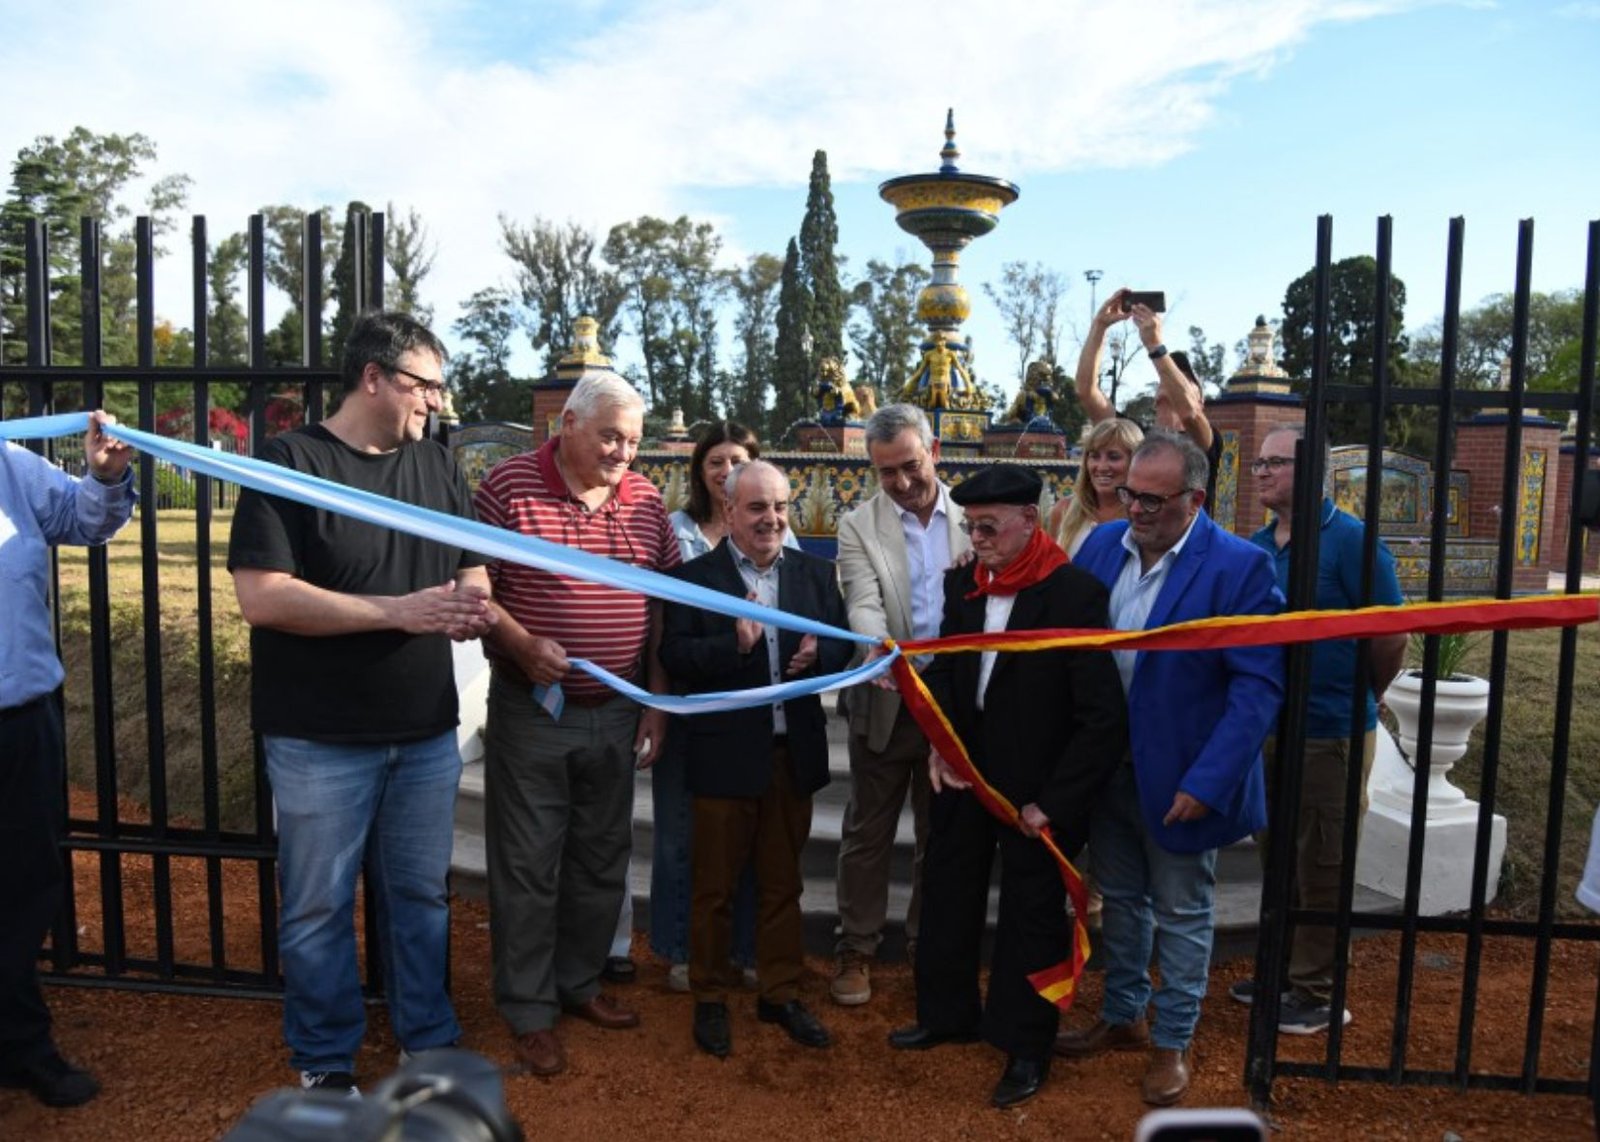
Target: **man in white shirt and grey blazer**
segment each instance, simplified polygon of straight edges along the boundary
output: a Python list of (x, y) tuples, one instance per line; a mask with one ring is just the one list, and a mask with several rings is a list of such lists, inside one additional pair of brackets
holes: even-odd
[[(899, 640), (937, 636), (942, 616), (944, 572), (971, 547), (959, 525), (963, 514), (935, 473), (939, 449), (924, 411), (910, 404), (892, 404), (877, 411), (867, 422), (864, 439), (880, 491), (844, 517), (839, 524), (837, 562), (852, 631)], [(869, 964), (879, 948), (886, 917), (892, 853), (899, 817), (910, 789), (915, 825), (913, 891), (904, 926), (908, 944), (914, 946), (920, 909), (921, 865), (927, 829), (929, 743), (886, 678), (878, 685), (864, 684), (849, 694), (851, 797), (843, 822), (837, 881), (839, 924), (836, 973), (830, 989), (833, 1000), (849, 1007), (871, 999)]]

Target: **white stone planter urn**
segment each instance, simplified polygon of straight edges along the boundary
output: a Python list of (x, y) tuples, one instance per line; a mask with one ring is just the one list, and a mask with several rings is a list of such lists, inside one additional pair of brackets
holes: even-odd
[[(1436, 681), (1432, 742), (1428, 759), (1427, 816), (1432, 819), (1468, 812), (1475, 815), (1478, 807), (1447, 779), (1450, 769), (1466, 752), (1473, 729), (1487, 716), (1490, 688), (1487, 680), (1469, 675), (1458, 675)], [(1420, 671), (1410, 669), (1402, 671), (1384, 694), (1384, 702), (1394, 714), (1399, 726), (1399, 746), (1412, 767), (1416, 765), (1418, 727), (1422, 702), (1423, 677)], [(1395, 791), (1409, 801), (1411, 791), (1407, 774), (1407, 788)]]

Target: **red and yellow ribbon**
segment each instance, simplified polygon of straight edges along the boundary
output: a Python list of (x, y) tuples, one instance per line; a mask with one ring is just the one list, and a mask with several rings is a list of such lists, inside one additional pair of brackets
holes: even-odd
[[(1271, 645), (1331, 639), (1367, 638), (1395, 634), (1438, 634), (1573, 626), (1600, 620), (1600, 594), (1588, 593), (1532, 596), (1508, 600), (1471, 600), (1342, 610), (1212, 617), (1147, 630), (1055, 629), (970, 634), (886, 644), (901, 651), (890, 667), (904, 702), (933, 747), (990, 814), (1012, 827), (1019, 827), (1020, 813), (976, 768), (953, 726), (909, 661), (911, 655), (982, 651), (1018, 652), (1053, 649), (1184, 650)], [(1046, 828), (1039, 836), (1057, 862), (1074, 909), (1071, 959), (1028, 975), (1037, 993), (1064, 1011), (1070, 1008), (1092, 947), (1086, 925), (1087, 893), (1083, 879)]]

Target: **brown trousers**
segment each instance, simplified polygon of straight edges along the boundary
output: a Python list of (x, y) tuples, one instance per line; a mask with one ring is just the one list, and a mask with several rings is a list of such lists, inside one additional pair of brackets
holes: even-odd
[(689, 974), (691, 989), (697, 1002), (724, 1002), (729, 985), (733, 902), (745, 863), (752, 862), (758, 888), (755, 933), (756, 961), (762, 999), (778, 1005), (797, 998), (803, 955), (800, 855), (811, 829), (812, 798), (795, 794), (789, 749), (780, 741), (774, 741), (771, 780), (763, 796), (746, 798), (693, 797), (692, 888)]
[[(1337, 910), (1342, 863), (1348, 740), (1342, 739), (1306, 739), (1302, 765), (1301, 794), (1296, 840), (1294, 907), (1331, 911)], [(1335, 927), (1299, 924), (1294, 929), (1289, 955), (1287, 982), (1293, 988), (1324, 1005), (1331, 1001), (1334, 967), (1338, 953)], [(1358, 811), (1364, 816), (1367, 805), (1366, 786), (1374, 759), (1376, 734), (1371, 730), (1366, 734), (1362, 759), (1361, 795)], [(1265, 751), (1268, 762), (1269, 797), (1275, 785), (1280, 763), (1274, 738), (1267, 741)], [(1268, 833), (1265, 829), (1256, 837), (1263, 864), (1268, 850)], [(1362, 824), (1357, 820), (1357, 841)]]

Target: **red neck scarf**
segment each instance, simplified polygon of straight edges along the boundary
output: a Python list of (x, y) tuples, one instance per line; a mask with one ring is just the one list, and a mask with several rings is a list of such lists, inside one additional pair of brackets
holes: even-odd
[(1068, 563), (1067, 554), (1040, 528), (1035, 528), (1027, 544), (1014, 560), (998, 573), (992, 573), (980, 561), (975, 567), (975, 589), (964, 597), (970, 600), (986, 594), (1000, 596), (1015, 594), (1042, 581), (1058, 568)]

